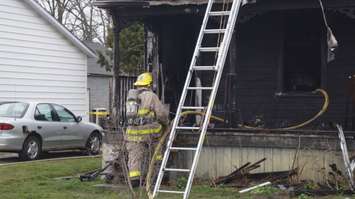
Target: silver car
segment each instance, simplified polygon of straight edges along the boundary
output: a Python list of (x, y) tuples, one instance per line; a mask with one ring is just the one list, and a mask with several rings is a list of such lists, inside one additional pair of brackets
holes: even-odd
[(18, 152), (20, 158), (26, 160), (31, 160), (38, 159), (42, 152), (71, 149), (84, 149), (90, 154), (98, 154), (100, 151), (103, 129), (99, 126), (92, 123), (83, 122), (80, 116), (76, 117), (71, 111), (60, 105), (52, 103), (22, 102), (0, 102), (0, 152)]

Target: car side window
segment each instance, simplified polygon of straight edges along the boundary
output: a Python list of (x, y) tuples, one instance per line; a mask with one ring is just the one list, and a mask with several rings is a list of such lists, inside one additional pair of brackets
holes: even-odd
[(53, 104), (53, 106), (57, 113), (61, 122), (76, 122), (75, 116), (69, 111), (65, 108), (65, 107)]
[(35, 120), (42, 121), (58, 121), (57, 117), (55, 112), (49, 104), (38, 104), (35, 111)]

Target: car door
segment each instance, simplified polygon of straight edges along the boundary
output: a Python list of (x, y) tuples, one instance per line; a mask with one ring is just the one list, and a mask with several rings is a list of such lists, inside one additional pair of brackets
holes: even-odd
[(61, 123), (62, 123), (64, 130), (62, 135), (63, 137), (63, 144), (68, 148), (73, 148), (80, 147), (82, 146), (83, 138), (80, 133), (80, 126), (76, 119), (75, 115), (69, 111), (69, 110), (64, 107), (60, 105), (54, 104), (52, 104), (52, 105), (58, 116)]
[(63, 127), (61, 123), (60, 124), (59, 119), (51, 105), (46, 103), (42, 103), (36, 105), (34, 117), (36, 126), (35, 124), (36, 132), (38, 133), (42, 136), (43, 142), (43, 149), (61, 149), (61, 143)]

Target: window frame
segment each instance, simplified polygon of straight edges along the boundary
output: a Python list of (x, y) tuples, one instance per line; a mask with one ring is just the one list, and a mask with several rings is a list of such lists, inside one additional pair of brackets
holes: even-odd
[(55, 113), (57, 117), (59, 120), (59, 117), (56, 111), (53, 106), (49, 103), (40, 103), (36, 104), (33, 116), (35, 121), (46, 122), (60, 122), (60, 120), (56, 121), (58, 120), (54, 120), (53, 116), (51, 121), (47, 120), (40, 120), (36, 119), (36, 112), (39, 105), (48, 105), (52, 110), (50, 111), (54, 111), (54, 115)]
[(22, 116), (17, 117), (13, 117), (3, 116), (1, 117), (10, 118), (15, 118), (19, 119), (23, 118), (26, 114), (30, 105), (29, 103), (16, 101), (6, 101), (8, 102), (4, 102), (0, 103), (0, 105), (6, 104), (21, 103), (26, 105), (25, 109), (24, 110), (21, 115)]
[[(285, 31), (282, 31), (281, 38), (280, 37), (279, 56), (277, 62), (277, 88), (275, 94), (275, 96), (298, 96), (302, 97), (307, 96), (317, 96), (316, 94), (311, 91), (286, 91), (285, 84), (285, 76), (284, 72), (285, 68), (285, 41), (286, 43), (285, 35)], [(321, 34), (320, 41), (320, 75), (320, 88), (326, 89), (327, 87), (327, 50), (328, 50), (326, 38), (326, 34)], [(284, 17), (283, 20), (285, 20)]]
[(59, 122), (72, 123), (72, 122), (65, 121), (61, 121), (59, 114), (55, 108), (55, 106), (57, 106), (61, 107), (67, 112), (74, 118), (74, 122), (77, 123), (78, 123), (78, 120), (75, 114), (70, 111), (70, 110), (65, 107), (61, 105), (52, 103), (51, 105), (54, 110), (56, 113), (59, 119)]

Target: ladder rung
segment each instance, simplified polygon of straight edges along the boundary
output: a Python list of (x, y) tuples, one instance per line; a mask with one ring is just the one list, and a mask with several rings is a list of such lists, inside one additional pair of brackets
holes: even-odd
[(181, 191), (177, 191), (163, 190), (158, 190), (158, 192), (165, 193), (170, 193), (179, 194), (183, 194), (186, 192)]
[(202, 110), (206, 108), (207, 107), (202, 107), (188, 106), (183, 106), (182, 109), (198, 109)]
[(165, 168), (164, 171), (179, 172), (190, 172), (190, 169), (183, 169), (169, 168)]
[[(223, 78), (223, 70), (232, 39), (233, 34), (241, 6), (243, 0), (235, 0), (228, 3), (232, 3), (229, 10), (220, 9), (216, 10), (213, 8), (215, 3), (219, 2), (216, 0), (208, 0), (208, 2), (198, 38), (196, 44), (192, 59), (183, 90), (176, 118), (174, 122), (174, 127), (171, 132), (168, 143), (168, 150), (165, 152), (164, 159), (160, 167), (159, 174), (155, 184), (153, 196), (157, 196), (158, 192), (179, 194), (183, 194), (184, 199), (188, 198), (193, 184), (193, 180), (197, 167), (203, 145), (204, 138), (207, 134), (208, 126), (206, 123), (211, 115), (211, 110), (216, 99), (219, 84)], [(185, 125), (179, 124), (179, 120), (182, 114), (183, 108), (192, 108), (188, 106), (206, 106), (199, 104), (191, 105), (187, 103), (185, 104), (188, 92), (210, 92), (210, 96), (206, 96), (206, 101), (208, 98), (208, 107), (203, 111), (207, 111), (205, 117), (203, 125)], [(189, 178), (184, 190), (161, 187), (164, 177), (165, 171), (182, 171), (189, 172)], [(191, 167), (180, 167), (189, 169), (168, 168), (169, 154), (179, 152), (188, 152), (192, 153), (193, 159)], [(194, 132), (200, 134), (199, 137), (198, 144), (194, 145), (182, 145), (182, 147), (173, 147), (173, 144), (176, 139), (176, 134), (184, 134), (184, 132)], [(207, 83), (201, 85), (193, 84), (193, 79), (196, 73), (214, 73), (215, 76), (208, 85)], [(223, 36), (222, 42), (214, 42), (214, 44), (206, 45), (204, 41), (206, 36), (211, 34)], [(208, 64), (198, 64), (200, 60), (201, 54), (210, 54), (216, 58), (217, 62)], [(216, 22), (222, 20), (229, 20), (225, 23), (219, 22), (220, 27), (209, 27), (209, 22), (211, 18), (215, 18)], [(213, 65), (208, 67), (197, 65)], [(208, 72), (200, 72), (197, 70), (204, 70)]]
[(182, 147), (171, 147), (170, 150), (176, 150), (191, 151), (196, 151), (197, 149), (196, 148)]
[(212, 16), (218, 16), (229, 15), (230, 13), (230, 11), (213, 11), (209, 12), (209, 15)]
[(212, 87), (189, 87), (186, 89), (191, 90), (211, 90), (214, 88)]
[(181, 130), (200, 130), (200, 127), (178, 127), (180, 126), (176, 127), (176, 129)]
[(226, 31), (226, 29), (208, 29), (204, 30), (204, 33), (209, 34), (214, 34), (225, 33)]
[(204, 71), (211, 70), (216, 71), (217, 70), (216, 66), (195, 66), (194, 65), (193, 70), (197, 70)]
[(219, 47), (201, 47), (199, 48), (200, 52), (215, 52), (219, 51)]

